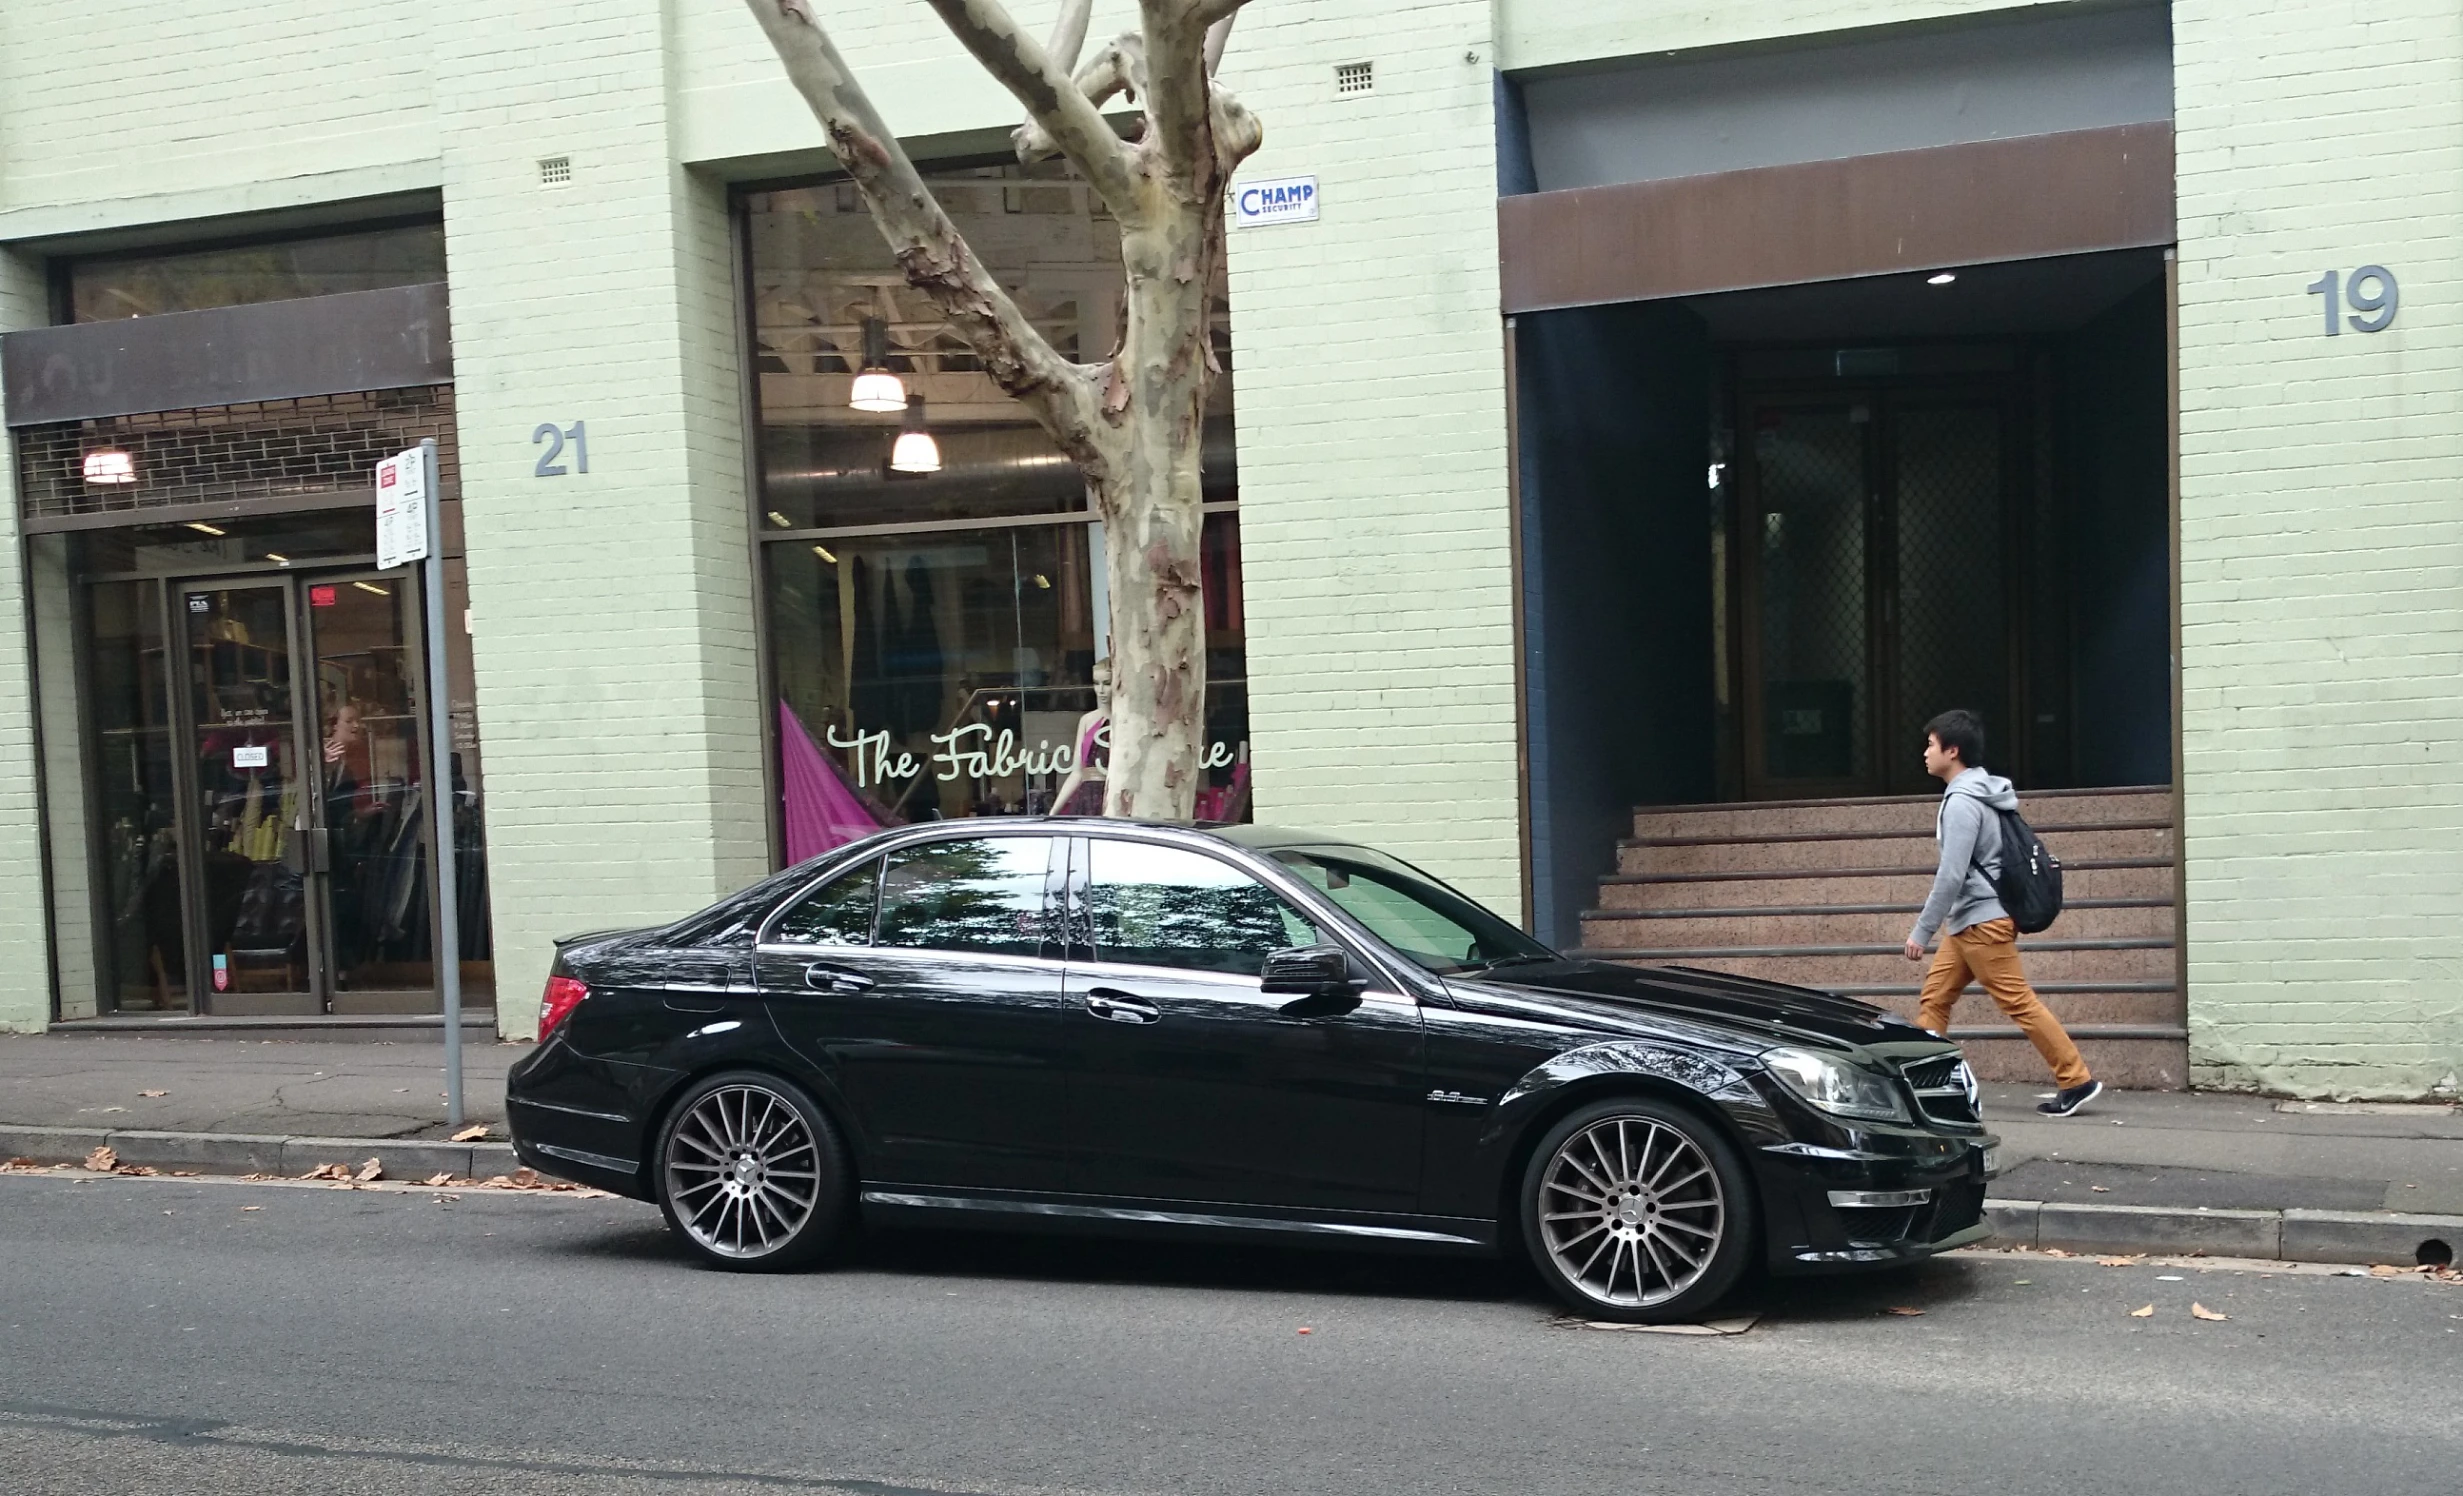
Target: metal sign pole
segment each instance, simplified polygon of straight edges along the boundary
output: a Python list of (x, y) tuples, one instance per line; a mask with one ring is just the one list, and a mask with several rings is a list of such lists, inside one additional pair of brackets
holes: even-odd
[(424, 562), (425, 632), (432, 782), (428, 808), (434, 824), (437, 951), (435, 957), (442, 1007), (448, 1124), (458, 1130), (464, 1122), (461, 971), (455, 824), (458, 796), (453, 781), (452, 715), (449, 688), (447, 611), (437, 442), (432, 437), (421, 443), (425, 495), (426, 551)]

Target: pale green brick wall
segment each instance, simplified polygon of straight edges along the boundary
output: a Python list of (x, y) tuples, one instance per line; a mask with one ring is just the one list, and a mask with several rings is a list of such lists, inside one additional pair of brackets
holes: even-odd
[[(508, 1033), (529, 1033), (555, 935), (677, 917), (765, 871), (736, 354), (722, 196), (676, 167), (662, 8), (652, 0), (515, 18), (476, 0), (437, 12), (437, 57), (478, 708), (485, 770), (501, 1023)], [(535, 426), (587, 422), (591, 474), (535, 478)], [(537, 161), (569, 154), (572, 183), (542, 186)]]
[(1571, 5), (1559, 0), (1497, 0), (1498, 65), (1508, 69), (1544, 68), (1644, 53), (1725, 46), (1841, 30), (1950, 19), (1989, 12), (2077, 8), (2054, 0), (2012, 4), (2010, 0), (1765, 0), (1749, 5), (1717, 5), (1698, 0), (1585, 0)]
[[(2449, 4), (2404, 0), (2368, 7), (2203, 0), (2174, 6), (2179, 154), (2183, 738), (2193, 1079), (2314, 1095), (2410, 1096), (2453, 1087), (2463, 1063), (2463, 934), (2453, 917), (2463, 841), (2463, 504), (2463, 330), (2455, 249), (2463, 198), (2463, 17)], [(2401, 277), (2402, 313), (2388, 332), (2324, 337), (2320, 300), (2303, 292), (2325, 270), (2373, 262)]]
[[(1318, 223), (1232, 230), (1229, 257), (1241, 483), (1241, 523), (1258, 820), (1347, 832), (1421, 863), (1508, 915), (1519, 914), (1521, 885), (1510, 520), (1497, 255), (1490, 9), (1477, 0), (1433, 0), (1370, 9), (1257, 5), (1243, 15), (1223, 75), (1265, 122), (1265, 145), (1243, 176), (1316, 175), (1322, 207)], [(1333, 67), (1352, 60), (1375, 63), (1373, 91), (1338, 97)]]
[[(5, 428), (0, 428), (0, 1031), (39, 1031), (49, 1020), (52, 1002), (38, 785), (40, 781), (34, 714), (33, 673), (15, 476), (16, 458)], [(44, 321), (43, 283), (34, 265), (0, 248), (0, 332)]]

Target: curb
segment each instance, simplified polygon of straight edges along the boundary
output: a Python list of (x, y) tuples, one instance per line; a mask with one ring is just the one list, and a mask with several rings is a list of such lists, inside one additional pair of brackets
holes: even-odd
[(48, 1163), (80, 1161), (98, 1147), (109, 1146), (122, 1163), (163, 1169), (180, 1168), (206, 1173), (297, 1175), (326, 1163), (357, 1164), (371, 1156), (383, 1159), (388, 1175), (398, 1179), (446, 1173), (462, 1179), (509, 1174), (521, 1166), (510, 1143), (457, 1143), (396, 1139), (342, 1138), (0, 1125), (0, 1156), (29, 1158)]
[(2445, 1248), (2444, 1262), (2452, 1262), (2463, 1245), (2463, 1216), (2291, 1209), (2271, 1210), (2080, 1204), (1987, 1198), (1984, 1212), (1999, 1245), (2095, 1252), (2230, 1256), (2275, 1261), (2384, 1264), (2409, 1268), (2438, 1259), (2436, 1246)]

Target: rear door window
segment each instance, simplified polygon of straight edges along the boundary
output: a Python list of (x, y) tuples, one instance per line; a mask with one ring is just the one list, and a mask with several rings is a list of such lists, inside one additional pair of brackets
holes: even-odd
[(768, 933), (771, 943), (797, 946), (848, 947), (869, 945), (872, 940), (881, 862), (875, 860), (837, 878), (803, 897), (781, 914)]
[(883, 863), (875, 941), (877, 946), (1030, 956), (1047, 954), (1048, 920), (1047, 883), (1055, 837), (1025, 835), (987, 837), (934, 843), (889, 854)]

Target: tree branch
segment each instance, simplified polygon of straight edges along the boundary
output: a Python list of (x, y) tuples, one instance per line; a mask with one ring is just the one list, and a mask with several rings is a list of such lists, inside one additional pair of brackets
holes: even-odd
[(1208, 25), (1204, 45), (1204, 58), (1207, 75), (1211, 78), (1216, 74), (1226, 49), (1236, 16), (1235, 12), (1224, 15)]
[(1200, 20), (1193, 0), (1139, 0), (1146, 38), (1148, 147), (1158, 154), (1168, 178), (1185, 193), (1206, 195), (1201, 179), (1214, 178), (1221, 166), (1211, 146), (1211, 87), (1205, 64), (1205, 37), (1211, 22)]
[[(1115, 39), (1075, 71), (1072, 82), (1098, 109), (1116, 95), (1125, 94), (1142, 99), (1146, 89), (1143, 37), (1131, 31)], [(1053, 155), (1059, 149), (1048, 133), (1031, 118), (1012, 131), (1012, 141), (1020, 162), (1030, 163)]]
[(909, 283), (925, 293), (982, 360), (994, 381), (1028, 406), (1069, 455), (1083, 463), (1100, 461), (1087, 436), (1095, 417), (1094, 370), (1063, 359), (977, 259), (840, 57), (812, 9), (817, 0), (747, 0), (795, 86), (822, 125), (836, 156), (865, 198)]
[[(1087, 179), (1117, 217), (1132, 221), (1139, 213), (1130, 152), (1088, 97), (1007, 14), (998, 0), (927, 0), (964, 47), (1018, 99), (1029, 115)], [(799, 3), (803, 0), (771, 0), (775, 3)]]
[(1189, 9), (1191, 20), (1201, 28), (1211, 27), (1218, 23), (1230, 20), (1247, 4), (1249, 0), (1192, 0)]
[(1055, 21), (1052, 39), (1046, 51), (1053, 66), (1065, 73), (1075, 69), (1087, 35), (1093, 0), (1063, 0), (1062, 8)]

